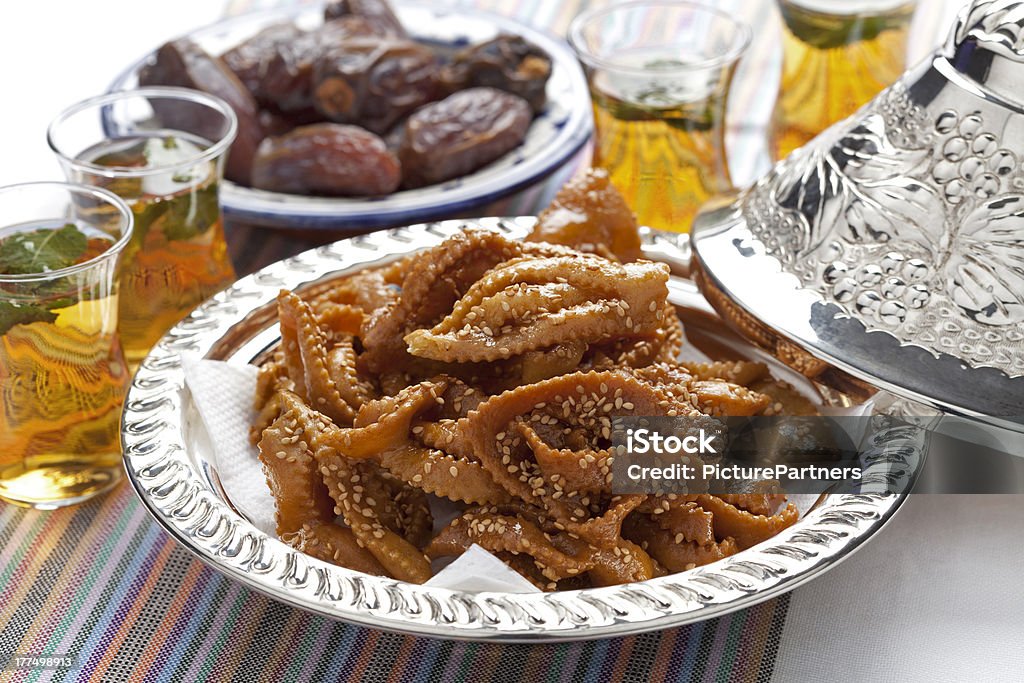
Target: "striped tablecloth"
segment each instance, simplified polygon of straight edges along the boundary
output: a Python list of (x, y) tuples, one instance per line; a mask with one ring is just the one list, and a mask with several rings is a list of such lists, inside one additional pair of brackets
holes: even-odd
[[(775, 666), (790, 599), (788, 595), (735, 614), (686, 627), (630, 637), (580, 643), (529, 646), (461, 643), (395, 635), (321, 618), (287, 607), (230, 581), (198, 561), (169, 538), (149, 516), (129, 486), (123, 484), (106, 497), (77, 508), (52, 512), (31, 511), (0, 503), (0, 680), (26, 681), (406, 681), (684, 681), (769, 681)], [(758, 27), (757, 38), (738, 78), (732, 111), (743, 113), (733, 126), (734, 172), (743, 183), (763, 167), (756, 127), (767, 118), (776, 85), (777, 45), (772, 3), (767, 0), (737, 0), (715, 3), (747, 18)], [(472, 4), (515, 16), (560, 34), (579, 8), (580, 0), (467, 0)], [(52, 667), (19, 666), (15, 658), (28, 656), (68, 658)], [(231, 13), (271, 3), (236, 0), (228, 6)]]
[(0, 509), (0, 588), (0, 658), (14, 653), (71, 656), (76, 662), (69, 668), (3, 671), (0, 680), (37, 681), (415, 681), (599, 681), (720, 680), (767, 681), (770, 677), (786, 611), (786, 597), (719, 619), (658, 633), (582, 643), (532, 646), (463, 643), (394, 635), (314, 616), (276, 602), (227, 579), (194, 558), (154, 523), (129, 486), (123, 483), (111, 496), (76, 508), (40, 514), (7, 505)]

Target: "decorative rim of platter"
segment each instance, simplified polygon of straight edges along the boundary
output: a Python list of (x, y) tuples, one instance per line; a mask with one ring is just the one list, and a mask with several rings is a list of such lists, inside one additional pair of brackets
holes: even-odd
[[(409, 0), (395, 2), (396, 11), (414, 38), (456, 46), (480, 42), (504, 33), (517, 34), (546, 51), (552, 58), (552, 73), (547, 85), (548, 107), (535, 117), (521, 146), (468, 175), (423, 188), (404, 190), (380, 197), (352, 198), (305, 196), (265, 191), (225, 181), (221, 187), (222, 207), (226, 218), (255, 226), (343, 231), (364, 230), (382, 225), (397, 225), (459, 214), (490, 203), (531, 186), (563, 166), (579, 152), (592, 135), (592, 117), (586, 80), (573, 52), (563, 40), (507, 17), (473, 8), (436, 6)], [(321, 5), (255, 11), (222, 20), (184, 35), (215, 54), (273, 23), (290, 20), (305, 27), (321, 16)], [(137, 74), (156, 49), (133, 63), (111, 83), (110, 91), (138, 88)]]
[[(907, 495), (830, 495), (794, 525), (765, 542), (710, 565), (638, 583), (573, 591), (527, 594), (461, 592), (366, 575), (313, 558), (256, 529), (225, 500), (214, 468), (193, 459), (187, 433), (190, 407), (179, 353), (198, 353), (208, 358), (252, 359), (279, 338), (269, 313), (280, 288), (293, 288), (370, 266), (437, 244), (469, 225), (496, 230), (513, 239), (524, 239), (536, 219), (521, 217), (446, 221), (418, 225), (347, 239), (288, 258), (242, 279), (200, 306), (166, 335), (142, 363), (127, 397), (122, 426), (124, 461), (130, 481), (152, 514), (176, 540), (223, 574), (284, 603), (319, 614), (375, 628), (444, 638), (503, 641), (556, 641), (616, 636), (677, 626), (725, 614), (787, 592), (849, 557), (893, 516)], [(677, 241), (649, 233), (644, 236), (652, 252), (669, 249)]]

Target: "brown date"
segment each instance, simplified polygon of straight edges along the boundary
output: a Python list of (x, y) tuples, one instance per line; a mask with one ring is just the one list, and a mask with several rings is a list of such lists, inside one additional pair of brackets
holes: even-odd
[(326, 53), (317, 61), (314, 71), (314, 105), (327, 119), (342, 123), (354, 123), (377, 133), (384, 133), (406, 114), (439, 96), (437, 78), (439, 63), (435, 53), (426, 46), (408, 40), (355, 39)]
[(308, 121), (315, 112), (312, 96), (313, 65), (321, 54), (354, 38), (389, 35), (383, 29), (358, 16), (348, 16), (324, 24), (310, 31), (304, 31), (290, 24), (271, 26), (222, 55), (225, 63), (234, 71), (262, 105)]
[(357, 16), (365, 19), (392, 34), (403, 38), (407, 37), (407, 33), (388, 2), (384, 0), (333, 0), (324, 7), (324, 21), (329, 21), (348, 16)]
[[(238, 119), (238, 131), (227, 160), (225, 175), (230, 179), (245, 184), (249, 183), (253, 156), (264, 135), (259, 119), (258, 105), (252, 95), (230, 69), (220, 59), (210, 55), (192, 41), (181, 39), (164, 44), (157, 52), (154, 61), (143, 68), (138, 76), (140, 85), (168, 85), (195, 89), (220, 97), (232, 107)], [(204, 122), (195, 120), (195, 108), (176, 112), (173, 108), (161, 107), (157, 113), (169, 128), (204, 128)], [(206, 138), (213, 139), (217, 136), (211, 132)]]
[(259, 147), (253, 166), (253, 186), (261, 189), (285, 193), (336, 196), (363, 196), (387, 194), (397, 189), (401, 178), (400, 167), (397, 158), (389, 151), (381, 138), (359, 127), (329, 123), (320, 123), (297, 128), (283, 136), (266, 138)]
[(424, 106), (407, 119), (399, 156), (402, 164), (403, 184), (408, 187), (417, 187), (437, 183), (469, 173), (493, 161), (522, 143), (532, 120), (532, 112), (527, 102), (522, 97), (491, 88), (471, 88), (454, 94), (441, 101)]
[(406, 124), (408, 119), (404, 119), (396, 124), (382, 136), (388, 148), (397, 154), (401, 146), (402, 141), (404, 137)]
[(269, 63), (281, 47), (299, 39), (305, 33), (292, 23), (282, 23), (269, 26), (221, 55), (221, 59), (235, 74), (252, 94), (260, 101), (262, 100), (261, 83)]
[(546, 52), (519, 36), (502, 35), (487, 42), (460, 50), (442, 70), (440, 78), (447, 93), (478, 86), (492, 87), (518, 95), (527, 100), (534, 112), (542, 111), (546, 103), (546, 84), (551, 74), (552, 62)]
[(278, 136), (283, 135), (291, 131), (298, 125), (303, 125), (300, 123), (296, 123), (278, 112), (267, 109), (260, 110), (259, 118), (262, 128), (266, 136)]

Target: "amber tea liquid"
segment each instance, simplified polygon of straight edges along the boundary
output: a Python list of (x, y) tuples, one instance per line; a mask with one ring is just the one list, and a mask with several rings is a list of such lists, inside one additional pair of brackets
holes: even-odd
[(613, 183), (623, 194), (643, 225), (667, 231), (687, 232), (699, 207), (712, 197), (730, 190), (732, 186), (725, 154), (724, 133), (725, 96), (702, 76), (684, 78), (656, 76), (659, 65), (671, 70), (685, 67), (685, 63), (651, 54), (632, 55), (633, 64), (653, 71), (650, 77), (595, 74), (590, 79), (595, 122), (594, 165), (608, 169)]
[(209, 145), (198, 137), (176, 132), (172, 134), (129, 137), (102, 143), (81, 155), (81, 159), (96, 165), (141, 172), (135, 175), (128, 173), (115, 178), (91, 178), (92, 183), (105, 187), (119, 196), (131, 207), (135, 220), (133, 235), (123, 254), (120, 281), (120, 332), (128, 363), (135, 368), (164, 334), (200, 303), (232, 282), (236, 278), (227, 253), (218, 201), (218, 175), (214, 161), (203, 161), (182, 169), (145, 173), (145, 169), (164, 167), (193, 160)]
[[(118, 300), (106, 283), (113, 282), (114, 260), (108, 264), (93, 266), (94, 270), (52, 281), (17, 283), (0, 282), (0, 486), (0, 498), (20, 504), (46, 508), (84, 500), (116, 483), (120, 475), (120, 419), (122, 402), (130, 378), (116, 333)], [(89, 239), (79, 262), (87, 261), (109, 249), (113, 239), (92, 227), (77, 226)], [(31, 231), (40, 238), (62, 226), (38, 224), (0, 229), (0, 245), (17, 234)]]
[(776, 111), (772, 144), (777, 159), (783, 158), (833, 124), (850, 116), (903, 74), (909, 29), (917, 2), (896, 1), (885, 3), (857, 0), (778, 0), (783, 20), (784, 65)]

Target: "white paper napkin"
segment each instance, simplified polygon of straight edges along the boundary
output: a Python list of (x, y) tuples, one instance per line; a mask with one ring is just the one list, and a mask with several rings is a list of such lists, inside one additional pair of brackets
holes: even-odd
[[(252, 366), (203, 359), (196, 355), (182, 355), (182, 362), (186, 385), (200, 415), (214, 452), (214, 460), (221, 483), (229, 499), (238, 511), (264, 533), (275, 536), (275, 503), (267, 484), (256, 449), (249, 444), (248, 431), (253, 419), (252, 400), (256, 385), (257, 369)], [(517, 593), (538, 592), (537, 588), (488, 551), (476, 544), (432, 577), (425, 585), (475, 592), (488, 591)], [(432, 508), (435, 518), (435, 529), (445, 525), (458, 513), (457, 507), (437, 498)]]
[(426, 585), (471, 592), (497, 592), (524, 593), (541, 592), (535, 586), (509, 567), (501, 560), (477, 544), (473, 544), (468, 550), (426, 582)]
[(275, 535), (275, 505), (255, 449), (249, 444), (248, 431), (253, 419), (252, 402), (256, 386), (257, 368), (248, 364), (240, 365), (202, 359), (197, 355), (182, 355), (182, 362), (186, 383), (213, 446), (219, 478), (230, 500), (237, 510), (263, 532), (271, 535)]

